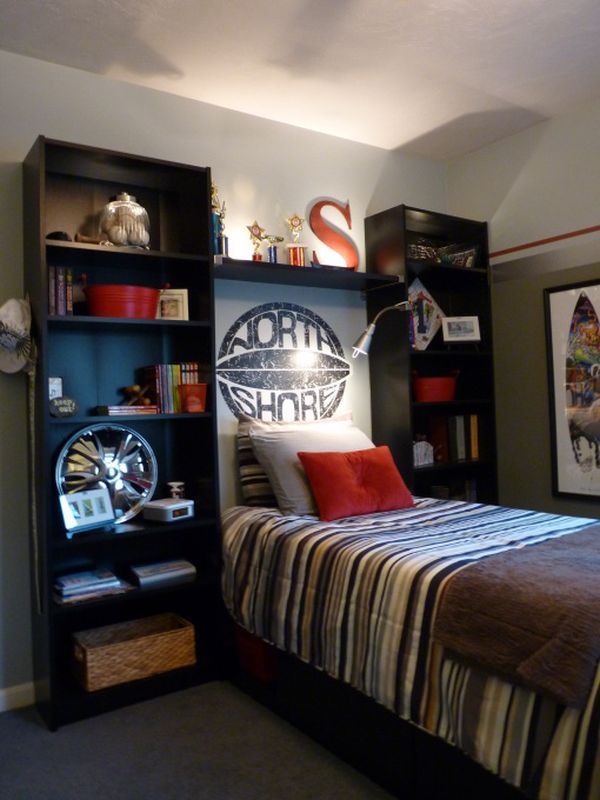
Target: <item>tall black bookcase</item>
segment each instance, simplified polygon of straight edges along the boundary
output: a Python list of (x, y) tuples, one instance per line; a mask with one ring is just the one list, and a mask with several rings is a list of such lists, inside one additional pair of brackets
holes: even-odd
[[(31, 409), (31, 471), (34, 507), (31, 538), (34, 675), (37, 707), (50, 728), (121, 705), (207, 680), (219, 674), (222, 612), (219, 588), (219, 549), (217, 459), (214, 383), (210, 381), (205, 412), (108, 417), (95, 414), (97, 406), (120, 403), (120, 388), (135, 383), (138, 368), (157, 363), (199, 362), (209, 376), (212, 372), (214, 316), (210, 222), (210, 170), (70, 144), (39, 137), (24, 162), (24, 236), (26, 289), (32, 304), (33, 332), (39, 353)], [(172, 523), (149, 522), (140, 515), (112, 529), (98, 528), (66, 538), (54, 475), (58, 453), (70, 436), (89, 425), (101, 423), (123, 425), (140, 433), (152, 447), (158, 464), (158, 484), (155, 497), (168, 497), (167, 481), (184, 481), (187, 498), (195, 500), (195, 516)], [(197, 664), (93, 692), (86, 692), (73, 677), (73, 632), (171, 612), (194, 623)], [(66, 267), (76, 283), (84, 273), (89, 284), (124, 284), (187, 289), (189, 304), (189, 320), (93, 317), (76, 304), (72, 315), (49, 314), (48, 268)], [(79, 569), (106, 567), (125, 578), (132, 563), (159, 561), (182, 557), (194, 563), (198, 577), (192, 583), (141, 590), (65, 606), (54, 601), (53, 586), (56, 577)], [(123, 190), (135, 196), (150, 217), (150, 250), (75, 242), (75, 234), (96, 229), (100, 211), (111, 198)], [(78, 413), (62, 418), (49, 414), (48, 378), (61, 376), (64, 394), (77, 401)], [(45, 238), (53, 231), (66, 231), (71, 241)]]
[[(365, 227), (368, 272), (389, 278), (389, 285), (367, 294), (369, 320), (382, 308), (406, 299), (415, 280), (419, 280), (447, 317), (477, 317), (481, 341), (445, 342), (441, 328), (424, 349), (416, 349), (410, 335), (409, 313), (390, 312), (380, 316), (370, 355), (373, 436), (376, 442), (390, 444), (398, 465), (415, 494), (423, 496), (446, 496), (497, 503), (497, 485), (491, 297), (487, 223), (400, 205), (366, 218)], [(455, 395), (452, 401), (430, 401), (415, 397), (414, 378), (444, 377), (457, 374)], [(418, 439), (424, 439), (435, 445), (434, 463), (415, 467), (412, 444)], [(465, 452), (454, 453), (451, 428), (459, 423), (465, 428)], [(475, 445), (470, 438), (471, 426), (476, 427)]]

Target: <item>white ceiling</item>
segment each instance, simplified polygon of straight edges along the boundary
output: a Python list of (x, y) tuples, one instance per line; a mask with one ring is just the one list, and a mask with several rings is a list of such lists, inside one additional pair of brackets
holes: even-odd
[(388, 149), (400, 148), (432, 158), (452, 158), (551, 117), (566, 113), (576, 104), (600, 98), (600, 0), (287, 0), (0, 0), (0, 48), (237, 110)]

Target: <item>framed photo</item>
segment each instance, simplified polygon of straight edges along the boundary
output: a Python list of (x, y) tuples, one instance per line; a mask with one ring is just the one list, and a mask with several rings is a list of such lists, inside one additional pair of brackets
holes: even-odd
[(182, 320), (189, 320), (188, 301), (188, 289), (163, 289), (160, 293), (157, 314), (157, 318), (163, 319)]
[(460, 317), (442, 317), (442, 324), (443, 338), (444, 342), (472, 342), (481, 340), (479, 321), (477, 316), (462, 316)]
[(545, 305), (553, 475), (553, 494), (600, 498), (600, 282), (587, 282), (561, 286), (545, 290)]
[(65, 527), (67, 531), (67, 537), (70, 538), (79, 531), (110, 523), (115, 519), (114, 511), (109, 491), (107, 487), (100, 488), (60, 495), (59, 499)]

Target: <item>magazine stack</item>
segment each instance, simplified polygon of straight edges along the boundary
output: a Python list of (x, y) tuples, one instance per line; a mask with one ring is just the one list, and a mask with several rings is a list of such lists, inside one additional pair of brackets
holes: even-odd
[(95, 599), (109, 595), (123, 592), (133, 588), (129, 583), (120, 579), (112, 572), (106, 569), (95, 569), (61, 576), (55, 579), (54, 592), (55, 600), (60, 604), (70, 604)]

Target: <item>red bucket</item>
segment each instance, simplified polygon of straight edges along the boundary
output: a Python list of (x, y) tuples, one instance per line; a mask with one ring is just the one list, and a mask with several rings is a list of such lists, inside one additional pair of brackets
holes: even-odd
[(442, 377), (419, 377), (415, 371), (413, 374), (413, 381), (415, 398), (416, 402), (448, 402), (454, 400), (456, 391), (456, 380), (460, 370), (454, 370), (450, 375)]
[(107, 284), (109, 285), (89, 285), (84, 288), (87, 300), (88, 312), (91, 316), (154, 319), (156, 315), (160, 289), (140, 286)]

